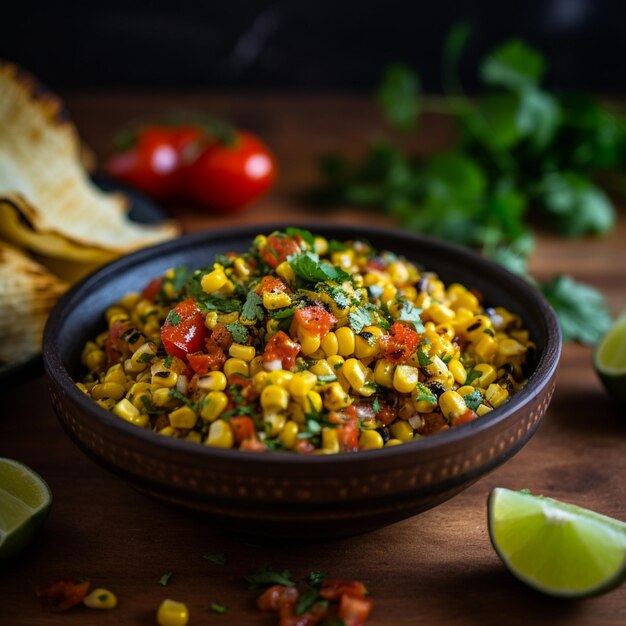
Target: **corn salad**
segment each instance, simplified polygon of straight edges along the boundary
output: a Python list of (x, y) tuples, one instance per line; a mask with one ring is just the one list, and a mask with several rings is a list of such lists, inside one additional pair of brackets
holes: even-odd
[(535, 347), (519, 316), (502, 307), (484, 308), (479, 294), (458, 283), (446, 285), (435, 275), (390, 252), (377, 252), (367, 242), (332, 242), (301, 229), (256, 236), (248, 252), (217, 255), (211, 267), (192, 272), (181, 266), (150, 282), (142, 293), (130, 293), (105, 311), (107, 330), (85, 344), (81, 360), (88, 372), (77, 386), (101, 406), (127, 422), (158, 433), (212, 447), (259, 451), (271, 450), (323, 454), (368, 450), (397, 445), (464, 424), (502, 405), (524, 385)]

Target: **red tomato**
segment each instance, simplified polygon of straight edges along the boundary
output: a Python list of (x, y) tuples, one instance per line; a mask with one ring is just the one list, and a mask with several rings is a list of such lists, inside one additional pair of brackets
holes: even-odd
[(90, 585), (90, 581), (85, 581), (81, 582), (73, 580), (60, 580), (46, 587), (37, 590), (37, 595), (44, 609), (55, 611), (64, 611), (82, 602), (88, 592)]
[(205, 341), (209, 333), (204, 322), (204, 317), (197, 307), (194, 299), (190, 298), (178, 304), (168, 315), (161, 329), (161, 338), (165, 349), (167, 353), (185, 360), (188, 354), (198, 352), (204, 347)]
[(229, 418), (228, 422), (234, 437), (236, 443), (239, 444), (248, 439), (256, 438), (256, 431), (254, 423), (250, 417), (244, 416), (237, 416)]
[(364, 598), (367, 592), (366, 588), (362, 582), (354, 580), (338, 579), (328, 579), (323, 582), (320, 592), (321, 597), (328, 600), (338, 600), (344, 595), (346, 595), (357, 598)]
[(189, 353), (187, 356), (187, 360), (192, 370), (197, 374), (201, 376), (206, 374), (211, 371), (221, 370), (227, 358), (224, 352), (220, 349), (212, 345), (206, 352)]
[(294, 316), (297, 323), (308, 332), (320, 336), (322, 339), (329, 331), (333, 325), (337, 323), (337, 318), (329, 312), (320, 304), (316, 304), (297, 309)]
[(352, 405), (343, 412), (333, 412), (329, 414), (329, 422), (338, 424), (336, 428), (340, 450), (343, 452), (351, 452), (358, 451), (359, 447), (359, 426), (355, 407)]
[(265, 275), (262, 279), (260, 284), (255, 289), (256, 293), (262, 296), (267, 293), (277, 293), (282, 292), (284, 293), (288, 291), (286, 286), (283, 281), (270, 275)]
[(262, 611), (278, 611), (285, 603), (293, 604), (297, 601), (299, 593), (295, 587), (291, 587), (280, 585), (273, 585), (264, 591), (257, 599), (257, 607)]
[(339, 609), (339, 617), (342, 619), (345, 626), (363, 626), (370, 614), (374, 603), (370, 600), (351, 596), (344, 594), (341, 598)]
[(424, 420), (424, 424), (416, 431), (422, 435), (427, 435), (450, 429), (444, 417), (438, 413), (427, 413), (422, 415), (422, 419)]
[(105, 171), (113, 177), (140, 190), (153, 198), (161, 200), (176, 197), (179, 193), (179, 177), (183, 154), (201, 137), (202, 132), (199, 128), (191, 126), (174, 126), (152, 125), (140, 129), (134, 146), (128, 150), (112, 155), (105, 164)]
[(468, 408), (463, 414), (459, 416), (452, 419), (452, 425), (457, 426), (471, 421), (477, 417), (477, 414), (472, 410)]
[(160, 291), (163, 281), (163, 277), (157, 277), (150, 281), (145, 287), (142, 292), (142, 298), (149, 301), (154, 302), (156, 297)]
[(270, 267), (275, 268), (281, 263), (287, 260), (288, 256), (301, 253), (302, 249), (299, 243), (293, 238), (283, 235), (270, 235), (267, 239), (266, 245), (262, 252), (262, 258)]
[(419, 342), (419, 334), (414, 330), (396, 321), (391, 327), (388, 335), (381, 337), (382, 347), (382, 351), (386, 359), (396, 364), (406, 362), (415, 351)]
[(216, 141), (209, 143), (193, 161), (185, 164), (181, 171), (181, 184), (185, 197), (218, 212), (232, 212), (242, 208), (269, 190), (276, 179), (277, 166), (274, 157), (266, 146), (254, 134), (244, 131), (237, 131), (232, 145)]
[(282, 369), (289, 369), (295, 365), (295, 360), (301, 348), (300, 344), (292, 340), (287, 334), (282, 331), (278, 331), (275, 335), (273, 335), (267, 343), (265, 349), (263, 356), (263, 363), (269, 363), (275, 361), (280, 361)]
[(376, 415), (377, 419), (384, 425), (388, 425), (392, 423), (397, 417), (397, 411), (392, 407), (383, 401), (379, 401), (380, 407), (379, 411)]
[(128, 343), (120, 338), (131, 327), (131, 323), (127, 321), (122, 322), (120, 321), (113, 324), (109, 330), (105, 344), (105, 352), (107, 357), (107, 361), (109, 365), (117, 363), (121, 361), (128, 356)]
[(259, 452), (264, 452), (268, 450), (267, 445), (257, 439), (250, 438), (243, 441), (240, 446), (240, 450), (246, 451)]

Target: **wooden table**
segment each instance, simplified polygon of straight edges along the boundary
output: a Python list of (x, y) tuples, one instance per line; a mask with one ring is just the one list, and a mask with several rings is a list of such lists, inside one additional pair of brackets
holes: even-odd
[[(0, 454), (26, 462), (46, 477), (54, 494), (54, 507), (42, 533), (20, 557), (0, 566), (0, 623), (4, 625), (61, 625), (155, 624), (155, 610), (165, 596), (186, 602), (191, 612), (191, 624), (271, 625), (273, 617), (257, 613), (243, 577), (265, 563), (291, 570), (298, 580), (314, 569), (364, 580), (375, 601), (371, 625), (470, 625), (511, 624), (626, 625), (626, 586), (605, 596), (580, 602), (562, 601), (537, 594), (507, 572), (490, 546), (486, 523), (486, 496), (493, 487), (525, 488), (582, 505), (625, 520), (624, 477), (626, 466), (626, 419), (606, 396), (591, 367), (591, 349), (571, 344), (564, 349), (555, 396), (540, 431), (518, 455), (456, 498), (417, 517), (364, 536), (323, 543), (262, 545), (212, 528), (210, 524), (148, 500), (86, 458), (66, 437), (53, 414), (43, 376), (3, 391), (0, 409)], [(281, 180), (273, 194), (240, 218), (214, 218), (181, 209), (179, 215), (189, 231), (225, 224), (311, 217), (357, 224), (364, 221), (388, 223), (384, 216), (339, 209), (322, 216), (303, 210), (297, 195), (316, 180), (315, 157), (333, 148), (356, 157), (367, 139), (381, 131), (373, 108), (364, 98), (331, 96), (286, 96), (174, 94), (89, 94), (68, 94), (67, 103), (86, 142), (100, 155), (105, 153), (114, 128), (131, 117), (179, 108), (207, 109), (258, 131), (274, 147), (281, 164)], [(542, 235), (532, 267), (540, 278), (563, 270), (604, 290), (615, 313), (626, 308), (626, 215), (622, 209), (617, 230), (607, 238), (592, 241), (564, 240)], [(120, 605), (112, 612), (96, 612), (81, 608), (59, 616), (40, 611), (33, 587), (64, 577), (83, 576), (116, 592)], [(441, 145), (450, 135), (450, 127), (442, 116), (426, 119), (417, 148), (425, 151)], [(224, 553), (228, 563), (217, 566), (202, 558), (203, 553)], [(229, 613), (219, 616), (206, 610), (213, 600), (229, 606)], [(158, 584), (162, 573), (174, 572), (167, 589)]]

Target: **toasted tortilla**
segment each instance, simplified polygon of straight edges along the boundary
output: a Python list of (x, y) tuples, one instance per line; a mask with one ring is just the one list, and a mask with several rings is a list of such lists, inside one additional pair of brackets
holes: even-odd
[(0, 364), (23, 361), (41, 350), (41, 336), (49, 311), (66, 288), (65, 284), (60, 281), (45, 268), (32, 260), (21, 251), (0, 240)]
[(169, 239), (181, 233), (179, 226), (172, 222), (149, 225), (132, 222), (127, 216), (129, 201), (123, 194), (103, 192), (91, 182), (81, 163), (81, 147), (76, 130), (65, 114), (60, 100), (18, 69), (15, 65), (0, 61), (0, 204), (11, 204), (35, 231), (46, 234), (55, 234), (78, 246), (93, 247), (119, 254)]

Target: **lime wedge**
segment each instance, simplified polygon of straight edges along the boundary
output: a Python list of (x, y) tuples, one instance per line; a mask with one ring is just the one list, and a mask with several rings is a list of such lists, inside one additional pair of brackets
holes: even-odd
[(626, 579), (626, 524), (619, 521), (576, 506), (545, 497), (496, 487), (491, 493), (488, 502), (488, 521), (490, 537), (495, 550), (509, 570), (521, 580), (537, 590), (553, 596), (576, 598), (602, 593), (614, 588)]
[(613, 325), (597, 346), (594, 356), (594, 366), (597, 373), (609, 393), (618, 400), (626, 401), (626, 311)]
[(38, 529), (44, 522), (51, 508), (52, 496), (49, 488), (45, 481), (30, 468), (16, 461), (5, 458), (0, 458), (0, 561), (13, 556), (28, 544)]

